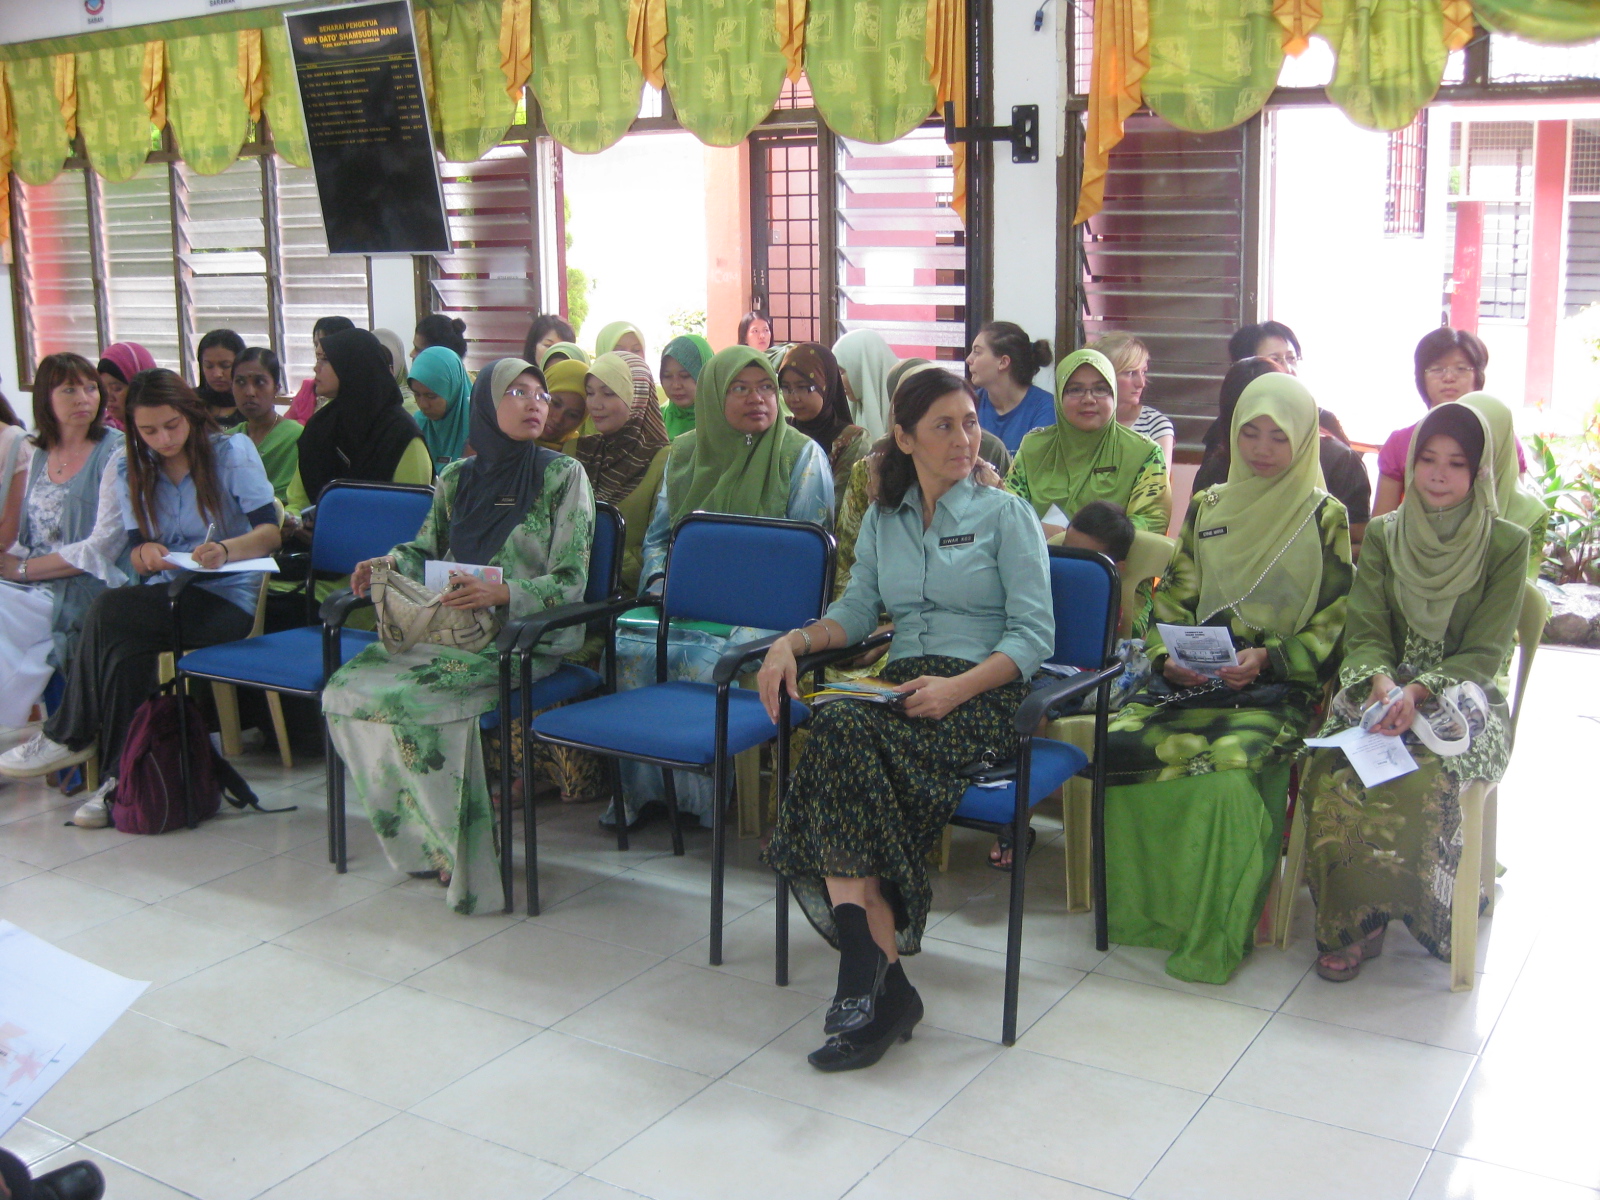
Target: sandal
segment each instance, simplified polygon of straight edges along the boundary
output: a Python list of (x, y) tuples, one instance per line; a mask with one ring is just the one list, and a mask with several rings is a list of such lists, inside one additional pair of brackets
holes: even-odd
[[(1009, 854), (1014, 850), (1012, 840), (1004, 834), (998, 836), (996, 842), (988, 857), (988, 864), (991, 869), (1010, 874), (1012, 868), (1012, 861), (1003, 861), (1001, 856)], [(1025, 856), (1030, 858), (1035, 848), (1038, 832), (1031, 826), (1027, 829)]]
[(1319, 955), (1316, 964), (1316, 971), (1321, 978), (1331, 982), (1346, 982), (1356, 978), (1364, 961), (1381, 956), (1387, 926), (1364, 938), (1340, 949)]

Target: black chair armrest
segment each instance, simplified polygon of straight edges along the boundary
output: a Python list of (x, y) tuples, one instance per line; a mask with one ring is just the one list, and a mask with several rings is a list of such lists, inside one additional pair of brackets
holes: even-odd
[(182, 593), (193, 581), (197, 576), (197, 572), (179, 569), (174, 578), (167, 583), (167, 594), (170, 603), (175, 604)]
[(371, 596), (357, 597), (349, 587), (332, 593), (321, 604), (319, 614), (324, 625), (334, 629), (340, 629), (354, 610), (372, 605)]
[(580, 602), (556, 607), (534, 615), (509, 621), (498, 636), (497, 648), (503, 655), (513, 651), (526, 654), (549, 632), (610, 617), (640, 606), (636, 597), (622, 597), (596, 602)]
[(1085, 694), (1121, 674), (1125, 668), (1120, 662), (1094, 671), (1088, 671), (1050, 683), (1031, 692), (1020, 704), (1015, 716), (1014, 727), (1019, 734), (1028, 735), (1062, 702)]
[(729, 684), (735, 679), (744, 665), (753, 658), (763, 657), (770, 647), (785, 634), (779, 633), (734, 646), (726, 650), (719, 659), (714, 669), (712, 682), (718, 686)]
[(843, 661), (853, 659), (870, 650), (889, 643), (893, 637), (893, 630), (886, 630), (869, 636), (860, 642), (850, 646), (825, 650), (802, 656), (797, 659), (798, 673), (803, 674)]

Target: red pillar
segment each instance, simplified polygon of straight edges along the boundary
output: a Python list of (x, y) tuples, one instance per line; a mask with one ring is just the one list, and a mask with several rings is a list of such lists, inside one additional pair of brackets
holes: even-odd
[(1534, 178), (1534, 195), (1528, 287), (1528, 334), (1524, 404), (1542, 406), (1548, 405), (1552, 393), (1556, 328), (1560, 310), (1561, 255), (1565, 207), (1568, 124), (1557, 120), (1536, 123)]
[(1483, 201), (1460, 201), (1455, 204), (1455, 238), (1450, 305), (1450, 326), (1459, 330), (1477, 332), (1481, 291), (1481, 267), (1483, 232)]

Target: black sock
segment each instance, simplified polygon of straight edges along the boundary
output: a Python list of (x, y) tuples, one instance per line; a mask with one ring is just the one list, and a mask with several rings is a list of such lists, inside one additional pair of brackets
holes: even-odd
[(872, 990), (883, 955), (873, 939), (864, 908), (853, 904), (841, 904), (834, 907), (833, 912), (838, 934), (840, 961), (835, 999), (864, 995)]
[(888, 967), (885, 982), (885, 995), (898, 998), (909, 996), (915, 990), (905, 973), (902, 961), (898, 959)]

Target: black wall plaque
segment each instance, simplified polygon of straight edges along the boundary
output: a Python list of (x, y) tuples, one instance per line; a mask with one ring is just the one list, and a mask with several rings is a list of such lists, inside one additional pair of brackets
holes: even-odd
[(409, 4), (404, 0), (287, 12), (285, 16), (330, 253), (338, 254), (447, 253), (452, 249), (433, 147)]

